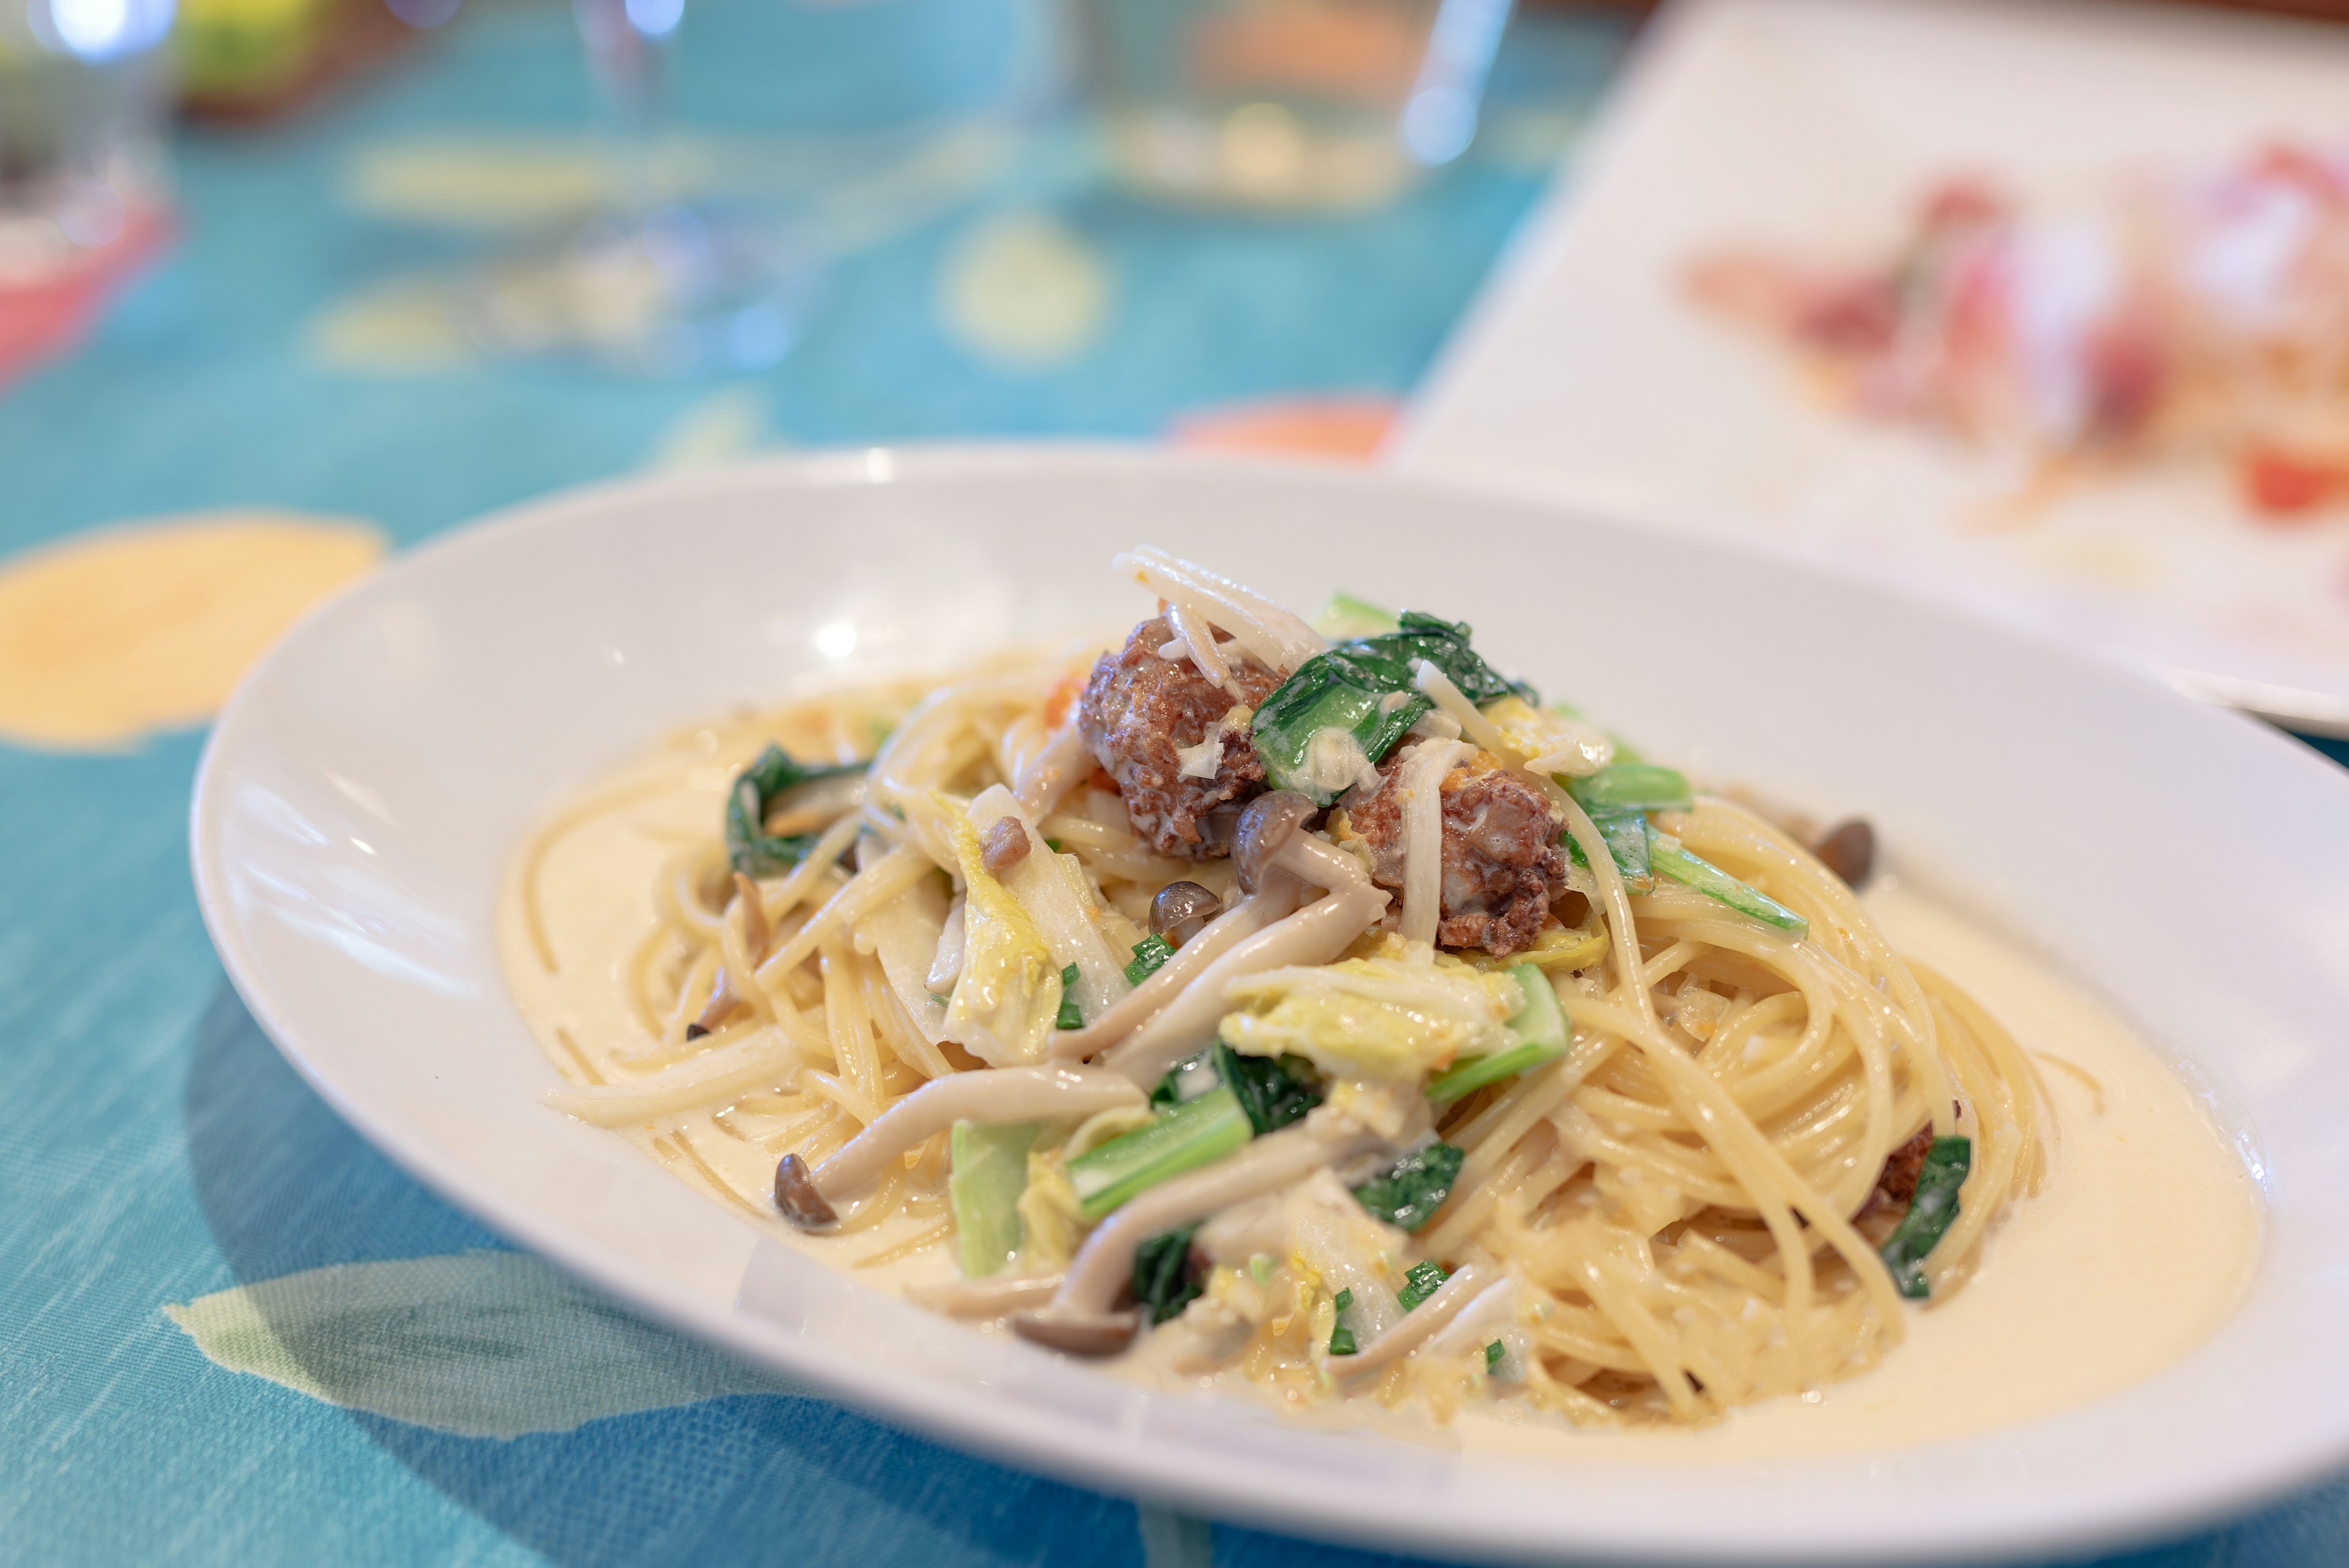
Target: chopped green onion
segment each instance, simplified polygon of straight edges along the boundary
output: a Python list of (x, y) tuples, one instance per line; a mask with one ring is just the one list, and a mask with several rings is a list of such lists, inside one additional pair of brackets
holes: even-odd
[(1510, 972), (1518, 983), (1526, 1001), (1506, 1024), (1515, 1044), (1498, 1052), (1459, 1063), (1429, 1083), (1425, 1092), (1430, 1101), (1445, 1106), (1489, 1085), (1516, 1075), (1565, 1054), (1570, 1041), (1568, 1026), (1552, 985), (1542, 970), (1529, 962), (1514, 966)]
[(1497, 1340), (1486, 1344), (1484, 1352), (1485, 1369), (1488, 1375), (1496, 1369), (1506, 1355), (1506, 1347), (1503, 1341)]
[(1693, 794), (1685, 776), (1677, 770), (1651, 763), (1619, 762), (1591, 774), (1568, 781), (1569, 794), (1594, 817), (1604, 812), (1683, 810), (1693, 806)]
[(737, 779), (729, 792), (725, 809), (724, 836), (732, 869), (754, 877), (772, 875), (795, 867), (814, 847), (820, 834), (768, 835), (764, 827), (766, 815), (779, 797), (807, 783), (864, 772), (867, 764), (861, 763), (828, 766), (801, 764), (771, 742)]
[(1063, 843), (1057, 838), (1046, 836), (1044, 841), (1050, 850), (1056, 854), (1065, 852)]
[(1066, 1031), (1082, 1029), (1084, 1023), (1081, 1010), (1073, 995), (1073, 989), (1079, 982), (1081, 974), (1077, 965), (1071, 964), (1064, 968), (1061, 975), (1063, 992), (1055, 1023), (1056, 1030)]
[(957, 1231), (959, 1269), (966, 1278), (982, 1278), (1001, 1271), (1016, 1252), (1022, 1239), (1022, 1223), (1017, 1206), (1028, 1182), (1028, 1154), (1040, 1126), (1036, 1122), (983, 1127), (966, 1120), (955, 1123), (949, 1134), (950, 1173), (947, 1192)]
[(1433, 1295), (1450, 1276), (1441, 1264), (1431, 1260), (1415, 1262), (1406, 1272), (1404, 1284), (1398, 1293), (1399, 1303), (1405, 1312), (1411, 1311)]
[(1738, 911), (1786, 930), (1799, 938), (1807, 936), (1807, 919), (1682, 847), (1678, 839), (1649, 829), (1651, 863), (1657, 873), (1680, 882)]
[(1902, 1296), (1921, 1301), (1930, 1295), (1923, 1262), (1960, 1214), (1959, 1192), (1971, 1168), (1971, 1137), (1958, 1136), (1934, 1138), (1928, 1149), (1909, 1210), (1879, 1251)]
[(1344, 642), (1307, 660), (1257, 708), (1252, 725), (1254, 742), (1273, 788), (1295, 790), (1325, 805), (1356, 781), (1363, 766), (1377, 763), (1433, 704), (1413, 683), (1422, 660), (1434, 664), (1475, 704), (1514, 694), (1533, 700), (1532, 689), (1503, 680), (1470, 646), (1468, 626), (1407, 610), (1394, 630)]
[(1342, 1289), (1337, 1293), (1333, 1303), (1338, 1320), (1334, 1323), (1328, 1352), (1332, 1355), (1351, 1355), (1358, 1352), (1356, 1337), (1351, 1328), (1343, 1322), (1343, 1315), (1353, 1304), (1351, 1289)]
[(1464, 1150), (1440, 1141), (1402, 1158), (1386, 1173), (1353, 1189), (1354, 1195), (1373, 1216), (1412, 1232), (1421, 1229), (1445, 1200), (1464, 1160)]
[(1137, 1302), (1149, 1312), (1153, 1325), (1171, 1320), (1205, 1289), (1190, 1260), (1191, 1243), (1200, 1225), (1195, 1224), (1146, 1240), (1136, 1250), (1133, 1272), (1133, 1287)]
[(1233, 1152), (1249, 1141), (1252, 1130), (1247, 1113), (1228, 1085), (1165, 1111), (1149, 1125), (1112, 1139), (1067, 1162), (1066, 1172), (1078, 1196), (1080, 1216), (1088, 1222), (1096, 1221), (1140, 1192)]
[(1322, 1090), (1309, 1063), (1301, 1057), (1287, 1054), (1275, 1058), (1239, 1055), (1219, 1040), (1210, 1052), (1220, 1080), (1236, 1093), (1256, 1134), (1261, 1136), (1299, 1120), (1323, 1099)]
[(950, 997), (933, 992), (929, 996), (933, 1002), (941, 1008), (948, 1007), (951, 1001)]
[(1162, 936), (1152, 934), (1132, 947), (1133, 958), (1123, 971), (1130, 984), (1137, 986), (1173, 957), (1174, 950)]

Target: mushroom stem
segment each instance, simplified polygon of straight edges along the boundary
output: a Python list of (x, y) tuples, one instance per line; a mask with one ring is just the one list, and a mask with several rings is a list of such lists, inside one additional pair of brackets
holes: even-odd
[(1351, 1356), (1331, 1358), (1330, 1369), (1342, 1376), (1352, 1376), (1378, 1370), (1412, 1353), (1463, 1313), (1495, 1276), (1491, 1266), (1473, 1262), (1462, 1265), (1434, 1292), (1392, 1327)]
[(1065, 1275), (1058, 1272), (1039, 1274), (998, 1276), (974, 1280), (958, 1279), (927, 1283), (911, 1283), (905, 1286), (905, 1297), (917, 1305), (952, 1316), (978, 1319), (999, 1318), (1006, 1314), (1045, 1304), (1058, 1290)]
[(1011, 791), (1028, 815), (1039, 820), (1052, 810), (1081, 776), (1090, 762), (1073, 708), (1040, 747), (1020, 765), (1019, 775)]
[(1505, 1276), (1488, 1284), (1457, 1312), (1451, 1321), (1427, 1338), (1421, 1347), (1423, 1353), (1438, 1355), (1473, 1350), (1486, 1342), (1495, 1332), (1508, 1327), (1516, 1321), (1520, 1288), (1516, 1278)]
[(1075, 1060), (1099, 1054), (1144, 1024), (1154, 1013), (1173, 1002), (1190, 981), (1232, 947), (1268, 928), (1295, 909), (1303, 889), (1295, 878), (1281, 877), (1257, 893), (1236, 903), (1183, 945), (1167, 963), (1081, 1030), (1057, 1032), (1049, 1047), (1056, 1057)]
[(1371, 886), (1368, 873), (1360, 859), (1315, 835), (1301, 833), (1293, 836), (1270, 860), (1275, 868), (1288, 870), (1309, 883), (1336, 891)]
[(959, 1120), (997, 1125), (1028, 1120), (1081, 1118), (1106, 1109), (1143, 1103), (1143, 1092), (1122, 1075), (1092, 1069), (1043, 1065), (966, 1072), (934, 1081), (897, 1102), (814, 1171), (814, 1186), (827, 1200), (836, 1201), (852, 1195), (883, 1175), (889, 1161)]
[(1343, 1114), (1326, 1110), (1313, 1112), (1304, 1123), (1258, 1137), (1233, 1157), (1150, 1189), (1112, 1212), (1085, 1241), (1043, 1316), (1092, 1319), (1105, 1314), (1132, 1277), (1135, 1251), (1143, 1241), (1265, 1192), (1275, 1190), (1383, 1143), (1380, 1137)]
[(762, 959), (771, 938), (771, 927), (758, 884), (743, 872), (736, 871), (732, 879), (742, 911), (742, 929), (745, 951), (754, 965)]
[(1313, 835), (1299, 832), (1268, 857), (1267, 893), (1287, 875), (1331, 889), (1331, 894), (1237, 944), (1189, 979), (1181, 993), (1102, 1058), (1103, 1065), (1151, 1085), (1168, 1069), (1211, 1041), (1217, 1023), (1228, 1009), (1225, 992), (1230, 981), (1273, 968), (1331, 961), (1384, 913), (1392, 895), (1373, 885), (1358, 859)]

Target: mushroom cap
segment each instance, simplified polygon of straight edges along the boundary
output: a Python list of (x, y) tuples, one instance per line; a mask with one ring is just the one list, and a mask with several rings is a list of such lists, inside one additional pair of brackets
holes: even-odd
[(1163, 887), (1153, 899), (1150, 910), (1150, 929), (1178, 948), (1222, 911), (1222, 902), (1211, 890), (1192, 880), (1178, 880)]
[(1024, 1339), (1073, 1355), (1102, 1357), (1118, 1354), (1131, 1344), (1140, 1325), (1140, 1312), (1129, 1310), (1102, 1314), (1056, 1314), (1045, 1309), (1017, 1314), (1010, 1318), (1011, 1328)]
[(1313, 802), (1300, 793), (1284, 790), (1268, 792), (1253, 799), (1242, 814), (1235, 836), (1234, 860), (1239, 884), (1246, 892), (1254, 893), (1273, 859), (1308, 819), (1318, 810)]
[(777, 1208), (792, 1224), (805, 1231), (836, 1224), (839, 1216), (829, 1202), (822, 1196), (802, 1155), (794, 1152), (783, 1155), (778, 1164), (774, 1184), (774, 1197)]

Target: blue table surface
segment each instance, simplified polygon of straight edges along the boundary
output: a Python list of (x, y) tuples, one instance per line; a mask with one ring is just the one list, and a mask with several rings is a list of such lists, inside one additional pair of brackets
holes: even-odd
[[(466, 15), (375, 79), (287, 128), (183, 138), (176, 152), (183, 234), (76, 353), (0, 395), (0, 556), (95, 524), (218, 507), (276, 507), (369, 519), (399, 545), (551, 487), (750, 450), (947, 437), (1158, 436), (1187, 411), (1261, 399), (1407, 394), (1606, 82), (1623, 44), (1618, 22), (1554, 15), (1518, 21), (1501, 52), (1483, 136), (1464, 160), (1391, 208), (1364, 216), (1271, 219), (1176, 213), (1118, 192), (1086, 124), (1055, 100), (1033, 10), (1015, 0), (881, 0), (853, 6), (698, 0), (682, 39), (678, 101), (724, 194), (778, 203), (830, 255), (830, 289), (802, 344), (776, 369), (691, 382), (483, 361), (441, 319), (450, 272), (559, 210), (586, 170), (577, 141), (591, 104), (564, 7), (521, 4)], [(202, 734), (181, 731), (112, 754), (0, 749), (0, 1545), (9, 1563), (1150, 1563), (1154, 1568), (1370, 1563), (1371, 1555), (1167, 1514), (991, 1466), (733, 1368), (566, 1285), (391, 1168), (295, 1077), (228, 987), (200, 924), (186, 867), (184, 812)], [(2337, 1481), (2216, 1532), (2115, 1561), (2253, 1568), (2349, 1561), (2349, 1489)], [(1060, 300), (1038, 326), (1022, 288)]]

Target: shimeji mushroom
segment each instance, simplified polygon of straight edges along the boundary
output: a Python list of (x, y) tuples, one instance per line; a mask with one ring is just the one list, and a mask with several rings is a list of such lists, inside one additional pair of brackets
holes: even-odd
[(968, 1071), (934, 1081), (898, 1101), (811, 1174), (798, 1154), (785, 1155), (778, 1168), (777, 1202), (786, 1216), (805, 1230), (833, 1223), (837, 1217), (832, 1206), (864, 1189), (885, 1174), (888, 1162), (958, 1121), (995, 1125), (1033, 1120), (1080, 1119), (1103, 1110), (1143, 1104), (1145, 1096), (1131, 1078), (1109, 1071), (1061, 1064)]
[(1132, 1278), (1135, 1252), (1143, 1241), (1257, 1196), (1290, 1186), (1319, 1170), (1387, 1147), (1385, 1139), (1340, 1109), (1323, 1107), (1298, 1125), (1255, 1139), (1231, 1158), (1148, 1189), (1112, 1213), (1085, 1241), (1048, 1306), (1013, 1316), (1012, 1326), (1024, 1338), (1076, 1355), (1111, 1355), (1125, 1347), (1140, 1323), (1138, 1312), (1112, 1310), (1114, 1302)]
[(1182, 992), (1106, 1054), (1102, 1064), (1143, 1084), (1154, 1084), (1165, 1071), (1213, 1041), (1216, 1024), (1229, 1007), (1224, 992), (1231, 981), (1274, 968), (1330, 962), (1384, 913), (1392, 896), (1373, 884), (1361, 861), (1301, 827), (1315, 808), (1303, 795), (1283, 790), (1257, 797), (1242, 815), (1233, 855), (1242, 888), (1261, 898), (1283, 879), (1318, 886), (1330, 894), (1232, 946), (1203, 969)]

